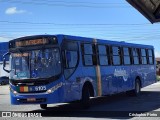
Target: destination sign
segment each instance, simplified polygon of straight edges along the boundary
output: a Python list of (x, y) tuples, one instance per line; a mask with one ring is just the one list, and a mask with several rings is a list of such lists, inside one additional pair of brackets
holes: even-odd
[(29, 53), (14, 53), (13, 56), (16, 57), (28, 57), (29, 55)]
[(42, 39), (26, 40), (24, 41), (18, 41), (15, 43), (16, 47), (22, 47), (26, 46), (39, 45), (45, 44), (49, 43), (49, 40), (47, 39), (42, 38)]

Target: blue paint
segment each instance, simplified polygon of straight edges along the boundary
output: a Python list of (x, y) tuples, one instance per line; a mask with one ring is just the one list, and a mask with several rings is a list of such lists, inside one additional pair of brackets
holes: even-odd
[[(73, 62), (77, 63), (75, 68), (72, 68), (75, 66), (71, 64), (71, 68), (63, 68), (64, 70), (59, 77), (55, 76), (52, 78), (35, 79), (35, 81), (39, 81), (40, 82), (38, 86), (43, 86), (45, 82), (49, 79), (53, 81), (46, 84), (45, 83), (46, 89), (46, 91), (42, 92), (38, 93), (28, 93), (22, 94), (24, 93), (19, 93), (16, 95), (13, 94), (13, 92), (10, 92), (11, 98), (11, 103), (14, 104), (48, 104), (66, 102), (77, 100), (81, 100), (82, 90), (83, 86), (87, 81), (90, 82), (93, 87), (94, 91), (94, 95), (96, 98), (97, 94), (97, 81), (96, 70), (95, 66), (84, 66), (83, 61), (83, 55), (81, 47), (81, 42), (93, 43), (93, 39), (91, 38), (86, 38), (73, 36), (63, 35), (56, 35), (57, 39), (58, 39), (58, 43), (56, 46), (60, 47), (61, 51), (60, 53), (62, 53), (63, 49), (61, 46), (64, 40), (75, 41), (77, 42), (78, 46), (77, 51), (78, 49), (78, 56), (74, 50), (66, 51), (66, 61), (62, 60), (57, 62), (56, 64), (61, 63), (62, 63), (62, 68), (67, 60), (68, 63), (72, 61), (74, 57), (73, 57), (70, 51), (74, 52), (74, 56), (79, 60)], [(141, 80), (142, 87), (148, 86), (156, 81), (155, 70), (155, 64), (151, 65), (123, 65), (111, 66), (113, 65), (100, 66), (101, 79), (102, 89), (102, 95), (104, 95), (113, 94), (130, 90), (134, 89), (136, 76), (139, 76)], [(144, 48), (153, 49), (153, 46), (135, 44), (131, 44), (123, 42), (118, 42), (106, 40), (97, 40), (98, 44), (104, 44), (118, 46), (124, 46), (131, 47)], [(26, 99), (29, 98), (34, 98), (38, 99), (43, 98), (46, 100), (42, 102), (29, 102), (23, 103), (18, 101), (17, 99)], [(36, 78), (37, 76), (36, 70), (32, 70), (31, 73), (32, 78)], [(10, 84), (12, 91), (16, 91), (16, 87), (12, 84)], [(54, 92), (50, 93), (46, 92), (51, 88), (56, 90)], [(33, 88), (38, 85), (30, 85), (28, 84), (29, 88)], [(31, 83), (32, 83), (33, 79), (27, 81), (27, 83)], [(66, 77), (64, 73), (70, 74), (70, 75)], [(46, 54), (45, 58), (49, 59), (47, 54)], [(46, 35), (43, 37), (52, 37)], [(51, 70), (47, 72), (53, 72), (52, 68)], [(55, 47), (55, 45), (51, 45), (49, 46)], [(88, 51), (88, 55), (92, 53)], [(62, 86), (58, 87), (61, 83), (62, 83)], [(58, 69), (55, 66), (54, 70)], [(40, 54), (37, 56), (42, 57)], [(106, 55), (106, 52), (102, 53)], [(71, 46), (69, 49), (73, 48)], [(33, 36), (29, 37), (31, 39), (32, 37)]]

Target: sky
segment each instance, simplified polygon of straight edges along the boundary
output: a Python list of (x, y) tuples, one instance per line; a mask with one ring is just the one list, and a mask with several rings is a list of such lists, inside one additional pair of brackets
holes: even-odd
[(0, 42), (5, 42), (13, 39), (19, 37), (31, 35), (52, 34), (62, 34), (78, 36), (94, 38), (109, 40), (122, 41), (133, 43), (144, 44), (149, 45), (153, 45), (155, 49), (155, 53), (156, 57), (160, 57), (160, 23), (152, 24), (142, 15), (135, 9), (124, 0), (100, 0), (102, 1), (94, 0), (22, 0), (0, 0)]

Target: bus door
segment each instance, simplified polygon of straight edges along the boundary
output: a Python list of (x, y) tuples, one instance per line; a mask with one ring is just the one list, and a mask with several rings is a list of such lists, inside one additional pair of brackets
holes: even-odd
[(74, 41), (64, 40), (62, 43), (61, 50), (62, 48), (62, 55), (63, 59), (62, 57), (64, 71), (65, 87), (65, 101), (69, 101), (77, 99), (76, 98), (76, 94), (78, 96), (77, 90), (78, 92), (79, 90), (79, 84), (80, 83), (76, 82), (76, 78), (79, 76), (80, 72), (75, 72), (77, 68), (79, 61), (79, 51), (78, 42)]

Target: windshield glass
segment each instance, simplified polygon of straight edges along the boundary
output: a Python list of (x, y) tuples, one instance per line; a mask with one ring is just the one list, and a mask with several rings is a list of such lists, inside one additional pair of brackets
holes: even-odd
[(11, 68), (10, 79), (14, 79), (18, 80), (20, 79), (37, 78), (48, 78), (54, 76), (55, 76), (61, 73), (61, 66), (60, 57), (60, 53), (58, 48), (50, 48), (48, 49), (44, 49), (36, 50), (25, 52), (11, 53), (10, 60), (11, 64)]

